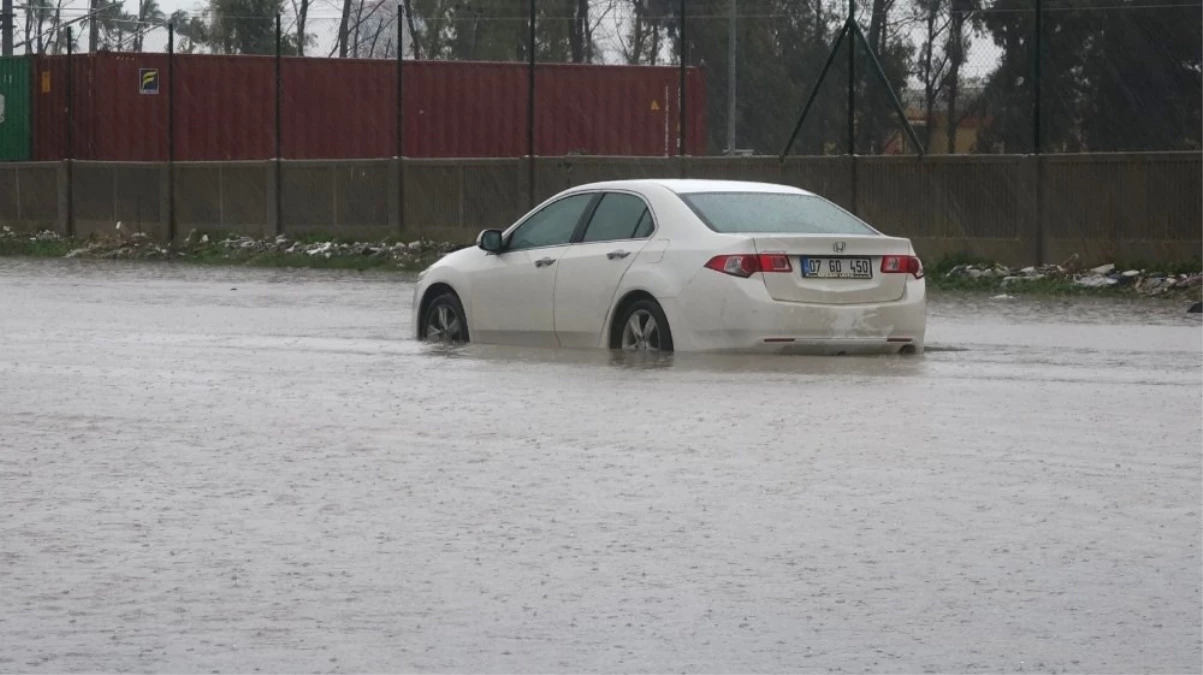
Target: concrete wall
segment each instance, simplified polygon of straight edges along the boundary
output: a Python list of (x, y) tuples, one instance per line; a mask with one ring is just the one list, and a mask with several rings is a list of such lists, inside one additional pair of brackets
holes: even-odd
[[(275, 192), (275, 164), (271, 162), (235, 162), (223, 163), (189, 162), (174, 164), (175, 202), (175, 227), (177, 235), (183, 236), (192, 230), (224, 231), (261, 236), (275, 232), (274, 198), (269, 199)], [(169, 214), (165, 213), (161, 231), (166, 232)], [(165, 168), (161, 170), (165, 175), (169, 172)]]
[[(1046, 156), (998, 156), (868, 157), (724, 158), (538, 158), (534, 166), (538, 200), (575, 185), (616, 178), (681, 176), (771, 181), (803, 187), (832, 199), (886, 232), (912, 238), (922, 256), (933, 260), (951, 253), (968, 252), (1009, 263), (1057, 262), (1076, 252), (1090, 262), (1114, 258), (1155, 262), (1197, 259), (1203, 246), (1203, 156), (1199, 152)], [(176, 163), (172, 169), (162, 164), (85, 162), (0, 164), (0, 223), (21, 229), (48, 228), (81, 236), (113, 230), (116, 224), (160, 238), (168, 238), (173, 207), (176, 237), (197, 229), (258, 235), (320, 233), (364, 239), (389, 237), (470, 240), (484, 227), (504, 227), (527, 210), (529, 164), (523, 159), (441, 160), (388, 160)]]
[(15, 229), (32, 230), (50, 229), (62, 232), (65, 228), (65, 204), (60, 202), (67, 195), (65, 165), (57, 163), (0, 162), (0, 225), (7, 225)]

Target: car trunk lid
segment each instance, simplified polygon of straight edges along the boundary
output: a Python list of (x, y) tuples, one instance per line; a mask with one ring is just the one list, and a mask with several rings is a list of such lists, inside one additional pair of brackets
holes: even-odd
[(908, 239), (875, 235), (800, 234), (796, 235), (753, 235), (752, 240), (759, 254), (785, 254), (789, 259), (792, 271), (762, 274), (766, 288), (774, 300), (826, 304), (847, 304), (889, 302), (899, 300), (904, 295), (908, 273), (882, 273), (882, 257), (890, 255), (912, 255), (911, 245)]

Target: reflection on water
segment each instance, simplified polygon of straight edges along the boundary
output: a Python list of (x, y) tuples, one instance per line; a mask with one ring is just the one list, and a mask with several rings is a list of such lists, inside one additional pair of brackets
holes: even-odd
[(1186, 313), (1191, 302), (1185, 299), (1087, 296), (1017, 296), (1004, 302), (997, 300), (986, 294), (956, 292), (930, 293), (928, 306), (929, 320), (940, 322), (963, 322), (996, 321), (1012, 324), (1019, 323), (1035, 323), (1065, 325), (1142, 325), (1199, 326), (1203, 320), (1200, 315)]
[(97, 280), (105, 283), (160, 280), (183, 282), (251, 282), (273, 284), (323, 283), (352, 284), (360, 283), (413, 284), (418, 273), (395, 270), (366, 270), (246, 267), (234, 265), (212, 265), (175, 261), (134, 261), (79, 259), (56, 259), (0, 257), (0, 277), (14, 277), (18, 282), (40, 277), (75, 280), (82, 282)]
[(742, 353), (628, 352), (618, 350), (518, 347), (472, 343), (463, 345), (420, 343), (414, 341), (423, 355), (436, 358), (493, 365), (520, 366), (524, 371), (551, 370), (558, 368), (610, 368), (621, 371), (658, 371), (819, 375), (913, 375), (921, 373), (924, 366), (924, 357), (891, 355), (849, 355), (836, 357), (826, 356)]
[(588, 349), (563, 349), (475, 344), (454, 346), (425, 344), (408, 339), (403, 342), (409, 347), (398, 351), (473, 370), (496, 371), (515, 377), (552, 381), (564, 378), (611, 378), (605, 371), (621, 376), (656, 375), (656, 380), (681, 383), (699, 380), (727, 384), (751, 376), (765, 381), (795, 378), (843, 383), (851, 379), (901, 378), (934, 383), (950, 379), (968, 379), (1081, 382), (1105, 386), (1143, 383), (1185, 387), (1197, 391), (1202, 364), (1199, 358), (1198, 329), (1158, 326), (1121, 326), (1101, 329), (1097, 336), (1087, 327), (1028, 325), (1013, 326), (940, 326), (936, 333), (950, 341), (931, 343), (923, 356), (875, 355), (820, 356), (810, 355), (720, 353), (643, 353)]
[(536, 366), (605, 367), (628, 372), (687, 371), (822, 374), (931, 375), (951, 364), (1046, 364), (1095, 371), (1106, 380), (1106, 370), (1117, 368), (1158, 368), (1177, 363), (1170, 369), (1189, 377), (1199, 372), (1201, 315), (1186, 314), (1182, 301), (1129, 298), (1022, 296), (1002, 303), (986, 294), (932, 293), (925, 355), (900, 357), (896, 355), (825, 357), (790, 355), (615, 354), (608, 351), (502, 347), (474, 344), (461, 348), (420, 345), (411, 339), (412, 276), (387, 272), (261, 269), (164, 263), (0, 258), (0, 277), (16, 298), (37, 296), (38, 311), (54, 311), (57, 306), (86, 314), (91, 326), (121, 333), (136, 318), (142, 340), (148, 332), (178, 333), (183, 324), (194, 340), (227, 341), (237, 334), (286, 336), (315, 350), (372, 353), (421, 354), (467, 364), (491, 362)]

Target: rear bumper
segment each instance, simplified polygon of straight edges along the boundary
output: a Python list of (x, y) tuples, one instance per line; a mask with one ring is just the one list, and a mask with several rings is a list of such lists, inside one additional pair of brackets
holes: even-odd
[(798, 353), (886, 353), (913, 350), (922, 353), (926, 326), (926, 296), (924, 280), (909, 279), (902, 298), (893, 302), (837, 305), (773, 301), (758, 275), (745, 279), (717, 274), (696, 277), (678, 297), (659, 299), (670, 323), (676, 351), (752, 351)]

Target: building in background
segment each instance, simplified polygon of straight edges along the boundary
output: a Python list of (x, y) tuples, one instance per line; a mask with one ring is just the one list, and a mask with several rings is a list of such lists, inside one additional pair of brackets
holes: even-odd
[[(957, 124), (951, 151), (948, 132), (950, 126), (947, 99), (939, 96), (933, 103), (930, 118), (931, 126), (929, 130), (929, 117), (924, 92), (912, 90), (904, 91), (901, 98), (908, 119), (920, 139), (925, 139), (927, 154), (966, 154), (975, 152), (979, 130), (990, 120), (980, 113), (977, 104), (983, 92), (981, 85), (960, 88), (958, 99)], [(884, 154), (914, 154), (915, 150), (904, 132), (900, 129), (894, 131), (885, 145)]]

